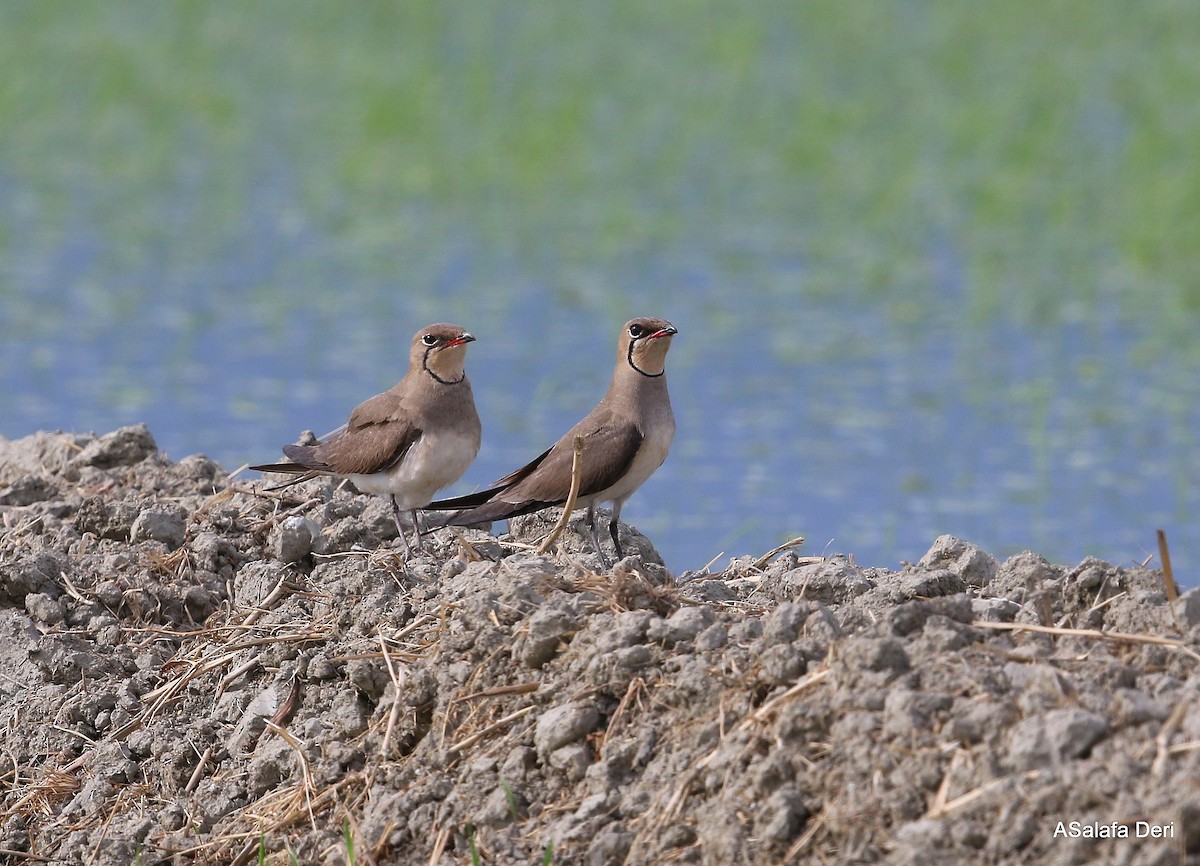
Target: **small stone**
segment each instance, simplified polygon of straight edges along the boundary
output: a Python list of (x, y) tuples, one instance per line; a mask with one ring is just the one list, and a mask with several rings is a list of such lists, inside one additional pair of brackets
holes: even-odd
[(195, 811), (194, 815), (197, 819), (198, 829), (206, 832), (221, 818), (235, 810), (238, 806), (244, 794), (236, 784), (225, 783), (215, 779), (207, 779), (202, 781), (189, 801)]
[(13, 506), (26, 506), (53, 498), (58, 495), (58, 490), (51, 482), (41, 476), (27, 475), (16, 479), (8, 487), (0, 488), (0, 505)]
[(340, 663), (334, 662), (325, 652), (318, 652), (310, 659), (307, 670), (307, 679), (314, 681), (322, 681), (334, 679), (340, 674)]
[(932, 547), (919, 561), (918, 566), (925, 569), (947, 569), (959, 577), (970, 586), (979, 587), (985, 586), (995, 578), (999, 569), (997, 561), (978, 546), (951, 535), (944, 535), (936, 539)]
[[(861, 569), (851, 563), (846, 557), (836, 556), (817, 563), (804, 565), (783, 574), (779, 579), (781, 591), (778, 595), (783, 598), (811, 600), (827, 603), (842, 603), (871, 589), (872, 583)], [(767, 582), (774, 585), (774, 579)]]
[(659, 627), (660, 619), (647, 611), (631, 610), (617, 614), (612, 626), (596, 637), (597, 652), (604, 652), (625, 647), (639, 646), (646, 638), (651, 626)]
[(605, 813), (608, 809), (607, 797), (603, 792), (585, 797), (580, 804), (576, 811), (574, 816), (577, 822), (582, 822), (595, 818)]
[(799, 635), (812, 609), (807, 603), (783, 602), (763, 618), (763, 642), (767, 644), (787, 643), (796, 639)]
[(236, 607), (252, 608), (257, 607), (268, 597), (280, 580), (280, 569), (277, 563), (262, 560), (250, 563), (238, 570), (234, 579), (234, 602)]
[(932, 849), (943, 847), (948, 838), (947, 826), (941, 821), (933, 819), (921, 819), (901, 825), (895, 832), (896, 843), (901, 847), (908, 847), (926, 853)]
[(186, 534), (186, 516), (181, 510), (164, 508), (155, 506), (142, 511), (133, 522), (130, 532), (130, 539), (134, 543), (150, 540), (161, 542), (173, 551), (183, 544)]
[(145, 423), (124, 427), (104, 435), (88, 444), (71, 462), (74, 467), (91, 466), (103, 469), (136, 464), (157, 452), (157, 445)]
[(961, 593), (967, 591), (967, 584), (960, 576), (948, 569), (925, 569), (917, 567), (891, 576), (879, 582), (879, 590), (883, 597), (894, 603), (915, 599), (929, 599)]
[(1021, 609), (1021, 605), (1016, 602), (1006, 598), (972, 598), (971, 602), (972, 610), (975, 619), (987, 622), (1012, 622)]
[(566, 703), (548, 710), (539, 717), (535, 730), (534, 741), (538, 753), (544, 757), (568, 744), (573, 743), (592, 731), (598, 725), (600, 718), (598, 711), (594, 706), (587, 704)]
[(57, 600), (44, 593), (31, 593), (25, 597), (25, 609), (35, 621), (47, 626), (57, 625), (64, 620), (64, 612), (61, 603)]
[(227, 741), (229, 751), (235, 754), (252, 750), (259, 737), (265, 729), (267, 720), (273, 717), (279, 706), (280, 698), (275, 689), (269, 686), (253, 697), (241, 712), (236, 724)]
[(362, 694), (373, 702), (377, 702), (390, 682), (390, 677), (384, 662), (365, 659), (351, 659), (346, 666), (346, 677), (349, 683)]
[(687, 606), (679, 609), (664, 620), (655, 620), (647, 634), (648, 639), (670, 646), (683, 641), (694, 639), (713, 619), (711, 608)]
[(1056, 580), (1063, 574), (1063, 568), (1050, 563), (1042, 556), (1028, 550), (1008, 558), (1001, 567), (1001, 574), (1006, 584), (1032, 591)]
[(788, 787), (776, 791), (763, 803), (756, 822), (758, 838), (782, 844), (793, 838), (810, 814), (799, 793)]
[(1148, 722), (1163, 722), (1169, 717), (1170, 711), (1163, 703), (1136, 689), (1130, 688), (1118, 688), (1113, 695), (1117, 698), (1117, 715), (1125, 725), (1138, 725)]
[(1106, 573), (1104, 568), (1098, 563), (1083, 567), (1076, 573), (1072, 582), (1080, 589), (1086, 591), (1096, 591), (1105, 583)]
[(193, 585), (184, 592), (184, 602), (189, 616), (196, 622), (203, 622), (217, 605), (212, 595), (204, 586)]
[(124, 541), (130, 538), (132, 525), (139, 515), (136, 505), (122, 501), (116, 502), (106, 502), (102, 497), (92, 496), (83, 501), (74, 516), (74, 524), (80, 534), (91, 532), (98, 537), (118, 541)]
[(618, 650), (611, 654), (615, 661), (614, 668), (619, 671), (633, 672), (653, 661), (653, 655), (648, 647), (644, 645), (635, 645)]
[(278, 788), (289, 775), (297, 761), (294, 750), (280, 739), (274, 738), (260, 745), (248, 767), (246, 775), (246, 783), (248, 792), (257, 799), (267, 792)]
[(1200, 625), (1200, 588), (1194, 588), (1181, 594), (1174, 604), (1175, 615), (1183, 626), (1190, 629)]
[(1084, 757), (1107, 733), (1107, 721), (1100, 715), (1076, 708), (1051, 711), (1022, 720), (1012, 731), (1009, 744), (1009, 758), (1013, 765), (1022, 770), (1036, 769), (1053, 762)]
[(195, 568), (203, 571), (218, 572), (222, 550), (221, 538), (217, 533), (210, 531), (198, 532), (189, 545)]
[(52, 683), (63, 684), (76, 683), (80, 681), (84, 671), (94, 665), (95, 657), (85, 643), (73, 635), (52, 634), (43, 636), (35, 640), (29, 650), (29, 659), (42, 673), (45, 678)]
[(519, 819), (524, 815), (528, 806), (528, 799), (517, 790), (511, 787), (497, 786), (486, 799), (477, 817), (478, 823), (485, 826), (506, 826)]
[[(194, 454), (183, 458), (177, 463), (177, 468), (180, 473), (194, 480), (201, 482), (210, 482), (225, 472), (219, 464), (202, 454)], [(201, 491), (209, 492), (209, 485), (200, 485)]]
[(927, 619), (933, 614), (935, 609), (928, 601), (920, 600), (915, 600), (896, 605), (886, 615), (892, 633), (902, 637), (922, 629)]
[(727, 628), (722, 623), (713, 623), (696, 637), (695, 645), (696, 651), (705, 652), (720, 649), (728, 643), (729, 636)]
[(748, 616), (746, 618), (736, 622), (730, 627), (728, 635), (730, 640), (736, 643), (754, 640), (762, 636), (763, 632), (762, 617)]
[(518, 576), (523, 580), (531, 583), (541, 580), (556, 580), (558, 575), (558, 566), (552, 558), (535, 554), (515, 553), (505, 558), (501, 564), (504, 571)]
[(552, 659), (576, 628), (573, 618), (563, 611), (550, 607), (544, 607), (538, 609), (528, 620), (528, 633), (520, 652), (521, 661), (530, 668), (537, 668)]
[(547, 762), (551, 767), (563, 771), (568, 781), (573, 783), (581, 781), (585, 778), (587, 769), (591, 762), (591, 750), (585, 745), (581, 743), (574, 743), (555, 750), (548, 755)]
[(900, 737), (909, 737), (934, 728), (934, 719), (948, 710), (952, 704), (952, 700), (949, 696), (902, 689), (891, 689), (885, 698), (883, 731), (887, 734)]
[(613, 864), (625, 862), (633, 841), (632, 834), (608, 825), (595, 838), (589, 846), (587, 854), (587, 861), (590, 866), (609, 866)]
[(789, 644), (778, 644), (767, 649), (761, 654), (760, 659), (764, 677), (771, 683), (775, 685), (789, 685), (795, 682), (805, 671), (807, 667), (807, 662), (803, 654)]
[(878, 639), (864, 638), (846, 640), (838, 649), (837, 660), (848, 667), (879, 672), (901, 673), (910, 670), (910, 661), (901, 641), (890, 638)]
[(299, 515), (293, 515), (282, 521), (274, 539), (274, 553), (277, 559), (285, 563), (296, 563), (304, 559), (312, 552), (314, 540), (321, 535), (320, 526), (310, 518)]
[(102, 582), (96, 586), (94, 593), (98, 601), (110, 610), (117, 610), (123, 601), (123, 590), (116, 581), (108, 580)]
[(536, 766), (536, 752), (527, 746), (516, 746), (506, 757), (500, 769), (500, 778), (510, 781), (524, 779), (525, 775)]
[(706, 579), (697, 579), (684, 584), (684, 591), (687, 596), (697, 601), (708, 603), (718, 603), (734, 601), (738, 598), (738, 594), (725, 580), (705, 578)]

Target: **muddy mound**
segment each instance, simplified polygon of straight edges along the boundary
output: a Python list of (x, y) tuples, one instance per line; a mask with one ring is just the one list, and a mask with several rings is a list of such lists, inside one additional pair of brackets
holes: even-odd
[(477, 530), (428, 533), (426, 554), (405, 563), (386, 503), (319, 480), (273, 493), (200, 457), (168, 461), (143, 426), (96, 437), (43, 434), (0, 445), (0, 851), (13, 863), (582, 863), (1177, 863), (1200, 855), (1198, 594), (1167, 604), (1158, 572), (1089, 560), (1068, 569), (1028, 552), (1000, 563), (973, 545), (943, 536), (920, 562), (897, 573), (785, 551), (731, 562), (722, 573), (671, 576), (636, 529), (621, 527), (630, 557), (603, 567), (574, 522), (551, 553), (536, 552), (556, 514), (533, 516), (498, 538)]

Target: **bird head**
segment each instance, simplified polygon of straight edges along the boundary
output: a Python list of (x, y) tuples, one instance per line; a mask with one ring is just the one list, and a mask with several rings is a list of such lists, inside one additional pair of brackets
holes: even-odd
[(419, 364), (436, 379), (444, 384), (451, 384), (461, 381), (465, 374), (464, 369), (466, 345), (477, 339), (458, 325), (447, 323), (437, 323), (424, 328), (414, 336), (410, 353), (410, 359), (413, 364)]
[(633, 369), (644, 376), (653, 377), (661, 376), (665, 369), (665, 358), (673, 336), (677, 333), (677, 329), (667, 320), (659, 318), (643, 317), (633, 319), (626, 323), (622, 330), (619, 343), (619, 351)]

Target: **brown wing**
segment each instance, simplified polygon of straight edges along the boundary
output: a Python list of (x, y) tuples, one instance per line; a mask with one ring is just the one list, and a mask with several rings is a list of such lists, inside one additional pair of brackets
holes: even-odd
[[(616, 483), (628, 470), (642, 442), (642, 434), (633, 423), (618, 421), (607, 411), (598, 417), (590, 416), (574, 428), (541, 457), (506, 477), (517, 480), (512, 485), (458, 498), (466, 510), (431, 521), (431, 525), (466, 525), (498, 520), (530, 513), (565, 502), (569, 494), (574, 450), (573, 441), (576, 435), (584, 435), (583, 462), (580, 485), (580, 496), (584, 497), (601, 492)], [(478, 497), (489, 492), (493, 494), (488, 501), (479, 503)]]
[[(585, 497), (602, 491), (616, 483), (628, 470), (641, 444), (643, 437), (634, 424), (605, 418), (600, 424), (583, 433), (584, 439), (581, 479), (579, 495)], [(563, 503), (569, 494), (574, 453), (573, 439), (582, 432), (577, 429), (570, 432), (557, 443), (534, 470), (528, 473), (499, 497), (510, 502), (537, 502), (546, 505)]]
[(404, 408), (402, 398), (395, 388), (370, 398), (358, 405), (352, 412), (344, 432), (350, 432), (375, 425), (383, 425), (406, 417), (407, 413)]
[(420, 437), (422, 433), (403, 410), (401, 398), (393, 392), (385, 392), (362, 403), (353, 412), (345, 429), (325, 443), (314, 446), (285, 446), (283, 450), (287, 457), (306, 469), (338, 475), (365, 474), (386, 471), (402, 459)]

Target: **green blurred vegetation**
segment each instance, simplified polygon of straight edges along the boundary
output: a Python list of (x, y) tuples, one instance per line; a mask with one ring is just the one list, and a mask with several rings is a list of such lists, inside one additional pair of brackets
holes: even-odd
[(766, 514), (813, 538), (829, 531), (869, 551), (893, 547), (910, 557), (948, 526), (1039, 549), (1137, 550), (1148, 514), (1194, 548), (1200, 305), (1200, 5), (1186, 2), (1096, 3), (1091, 0), (722, 2), (694, 0), (563, 2), (250, 0), (4, 0), (0, 12), (0, 377), (8, 433), (148, 421), (174, 454), (202, 448), (234, 464), (275, 450), (281, 431), (341, 415), (355, 397), (389, 385), (414, 323), (446, 318), (471, 323), (498, 387), (479, 389), (494, 448), (508, 430), (514, 461), (591, 403), (607, 371), (562, 363), (575, 352), (609, 353), (606, 332), (635, 308), (672, 316), (685, 336), (671, 352), (681, 434), (667, 472), (682, 505), (663, 509), (681, 561), (706, 562), (712, 529), (731, 513)]
[(1200, 5), (1181, 2), (1121, 3), (1027, 0), (987, 4), (924, 2), (596, 2), (264, 2), (8, 0), (0, 11), (0, 183), (23, 190), (20, 216), (0, 220), (10, 237), (12, 219), (35, 220), (50, 244), (80, 217), (112, 234), (118, 257), (188, 238), (187, 256), (203, 261), (240, 232), (267, 178), (293, 192), (294, 220), (334, 237), (351, 267), (373, 274), (402, 247), (420, 251), (464, 234), (502, 256), (550, 262), (570, 292), (573, 270), (671, 248), (699, 251), (722, 273), (757, 273), (740, 291), (780, 295), (850, 293), (882, 301), (895, 320), (915, 323), (949, 298), (959, 315), (988, 320), (1003, 314), (1023, 323), (1088, 320), (1102, 304), (1191, 333), (1200, 307), (1200, 99)]

